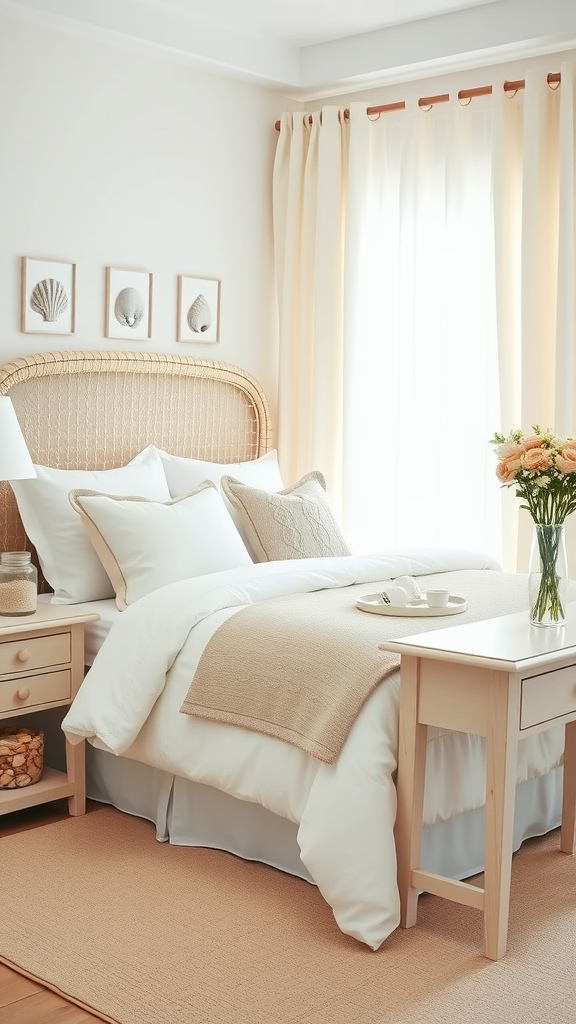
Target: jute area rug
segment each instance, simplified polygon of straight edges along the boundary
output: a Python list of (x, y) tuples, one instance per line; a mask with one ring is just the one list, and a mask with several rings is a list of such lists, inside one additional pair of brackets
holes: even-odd
[(313, 886), (265, 866), (247, 863), (222, 852), (158, 844), (151, 824), (108, 808), (0, 839), (1, 896), (0, 960), (105, 1019), (122, 1024), (458, 1024), (567, 1024), (576, 1020), (576, 876), (573, 858), (557, 852), (558, 833), (526, 843), (514, 858), (509, 946), (507, 956), (495, 964), (482, 956), (482, 922), (480, 913), (427, 895), (420, 898), (418, 925), (407, 931), (397, 930), (376, 953), (338, 932), (329, 908)]

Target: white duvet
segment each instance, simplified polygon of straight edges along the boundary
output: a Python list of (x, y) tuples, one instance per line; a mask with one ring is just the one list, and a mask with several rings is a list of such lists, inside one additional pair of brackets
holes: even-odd
[[(464, 570), (487, 572), (494, 597), (492, 616), (527, 608), (526, 582), (502, 575), (493, 560), (475, 553), (444, 549), (424, 549), (373, 556), (355, 556), (263, 563), (171, 584), (133, 603), (113, 625), (64, 720), (63, 729), (72, 744), (86, 738), (96, 746), (216, 788), (243, 800), (255, 802), (297, 824), (301, 859), (331, 907), (340, 930), (376, 949), (400, 923), (394, 838), (396, 795), (393, 776), (396, 768), (399, 675), (397, 671), (378, 686), (358, 716), (335, 765), (322, 763), (283, 741), (241, 729), (196, 719), (179, 711), (202, 652), (211, 635), (225, 619), (249, 603), (300, 592), (365, 583), (367, 594), (400, 575), (432, 576), (420, 585), (442, 585), (459, 594), (464, 580), (470, 588), (472, 576)], [(484, 799), (483, 745), (480, 738), (430, 730), (424, 819), (429, 823), (481, 805)], [(550, 730), (522, 742), (518, 766), (518, 781), (544, 773), (559, 763), (562, 750), (562, 731)], [(397, 619), (399, 636), (416, 632), (415, 626), (437, 628), (469, 620), (470, 611), (455, 619)], [(499, 596), (499, 586), (506, 580), (523, 584)]]

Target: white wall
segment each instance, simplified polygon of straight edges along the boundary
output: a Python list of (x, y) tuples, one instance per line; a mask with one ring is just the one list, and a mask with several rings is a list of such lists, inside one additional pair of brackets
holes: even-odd
[[(160, 350), (239, 363), (260, 379), (274, 410), (276, 402), (277, 336), (272, 253), (271, 174), (277, 135), (273, 127), (282, 110), (296, 105), (273, 91), (194, 69), (181, 60), (160, 52), (142, 52), (0, 15), (0, 363), (28, 353), (57, 349)], [(22, 255), (70, 260), (77, 264), (76, 334), (72, 335), (29, 334), (20, 332), (20, 265)], [(143, 268), (153, 272), (153, 328), (151, 341), (112, 341), (104, 338), (105, 266)], [(221, 279), (220, 342), (216, 344), (176, 343), (176, 291), (178, 274)]]

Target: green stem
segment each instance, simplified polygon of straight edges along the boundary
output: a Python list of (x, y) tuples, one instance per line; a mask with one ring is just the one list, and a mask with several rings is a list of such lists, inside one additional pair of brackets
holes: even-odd
[(562, 526), (535, 524), (539, 552), (541, 577), (537, 595), (531, 609), (531, 620), (541, 622), (548, 616), (551, 621), (564, 621), (564, 611), (559, 591), (560, 577), (557, 572), (557, 559), (559, 546), (562, 535)]

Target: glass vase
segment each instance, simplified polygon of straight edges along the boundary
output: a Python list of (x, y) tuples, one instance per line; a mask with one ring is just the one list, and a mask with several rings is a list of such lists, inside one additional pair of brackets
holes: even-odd
[(568, 583), (568, 574), (564, 524), (541, 524), (535, 523), (531, 548), (529, 567), (529, 586), (530, 620), (532, 625), (546, 627), (563, 625), (565, 617)]

